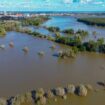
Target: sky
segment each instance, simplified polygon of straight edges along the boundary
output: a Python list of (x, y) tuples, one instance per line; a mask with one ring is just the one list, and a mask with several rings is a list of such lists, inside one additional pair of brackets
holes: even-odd
[[(105, 11), (105, 0), (74, 0), (74, 3), (73, 0), (0, 0), (0, 11)], [(76, 1), (78, 2), (75, 2)]]

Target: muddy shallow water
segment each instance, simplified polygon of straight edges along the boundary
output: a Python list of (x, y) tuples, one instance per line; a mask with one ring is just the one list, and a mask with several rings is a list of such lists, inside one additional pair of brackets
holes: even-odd
[(64, 100), (60, 98), (59, 97), (57, 102), (51, 101), (53, 100), (48, 101), (48, 104), (46, 105), (104, 105), (105, 103), (104, 96), (105, 98), (105, 91), (101, 91), (97, 93), (93, 92), (89, 92), (87, 96), (88, 97), (81, 97), (73, 95), (68, 95), (67, 98), (68, 96), (67, 100)]
[[(81, 83), (86, 83), (93, 84), (91, 85), (98, 87), (97, 82), (104, 81), (105, 79), (105, 70), (102, 68), (105, 64), (105, 55), (103, 54), (89, 53), (79, 53), (77, 57), (74, 59), (68, 58), (70, 59), (57, 59), (59, 58), (53, 56), (53, 54), (60, 50), (60, 49), (69, 48), (69, 47), (51, 42), (44, 39), (36, 38), (33, 37), (28, 35), (14, 32), (8, 32), (6, 36), (2, 38), (0, 38), (0, 44), (5, 44), (6, 46), (5, 50), (1, 49), (0, 50), (0, 96), (10, 96), (14, 95), (35, 89), (39, 87), (42, 87), (46, 89), (59, 86), (65, 86), (70, 83), (78, 84)], [(29, 51), (27, 54), (22, 51), (23, 46), (27, 46), (29, 47)], [(8, 44), (11, 40), (14, 42), (14, 48), (10, 48)], [(42, 57), (37, 54), (40, 51), (44, 51), (45, 55)], [(57, 49), (53, 50), (49, 47), (52, 45), (55, 44)]]

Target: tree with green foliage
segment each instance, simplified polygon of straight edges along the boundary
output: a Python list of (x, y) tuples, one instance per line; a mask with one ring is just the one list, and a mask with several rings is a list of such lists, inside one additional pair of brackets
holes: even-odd
[(47, 27), (48, 30), (52, 32), (59, 32), (60, 30), (60, 28), (58, 27), (54, 27), (50, 26), (52, 27)]
[(64, 32), (62, 33), (65, 33), (71, 35), (75, 33), (73, 29), (67, 29), (62, 31)]
[(76, 33), (76, 34), (80, 35), (82, 39), (89, 35), (88, 31), (82, 30), (79, 29)]
[(90, 42), (85, 42), (83, 45), (85, 46), (87, 51), (94, 52), (95, 52), (99, 49), (98, 48), (97, 42), (96, 42), (92, 40), (88, 41)]
[(6, 35), (6, 30), (4, 28), (0, 27), (0, 36), (2, 36)]
[(77, 21), (82, 22), (89, 25), (100, 26), (105, 27), (105, 18), (103, 16), (102, 18), (96, 17), (87, 17), (85, 18), (78, 18)]
[(99, 38), (97, 41), (97, 43), (99, 46), (104, 44), (104, 38)]

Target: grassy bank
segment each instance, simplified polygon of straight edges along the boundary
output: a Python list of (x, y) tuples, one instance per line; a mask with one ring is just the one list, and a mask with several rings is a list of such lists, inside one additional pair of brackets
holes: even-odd
[(89, 17), (87, 18), (78, 18), (77, 20), (80, 22), (82, 22), (88, 25), (92, 25), (105, 27), (105, 18), (103, 18), (91, 17), (93, 18)]

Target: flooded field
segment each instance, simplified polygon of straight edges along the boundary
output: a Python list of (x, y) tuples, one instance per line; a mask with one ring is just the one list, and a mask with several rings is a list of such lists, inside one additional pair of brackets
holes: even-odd
[[(46, 90), (60, 86), (63, 87), (67, 86), (69, 84), (76, 84), (74, 85), (83, 84), (88, 84), (92, 85), (94, 89), (103, 89), (98, 92), (93, 91), (88, 93), (89, 94), (85, 97), (80, 97), (76, 95), (68, 96), (67, 100), (65, 101), (58, 97), (58, 100), (56, 104), (53, 100), (48, 100), (48, 101), (47, 105), (69, 105), (71, 102), (71, 105), (104, 105), (105, 103), (104, 96), (105, 98), (105, 91), (104, 91), (102, 86), (99, 85), (100, 82), (105, 82), (105, 54), (94, 53), (88, 52), (81, 52), (74, 58), (61, 59), (53, 55), (55, 54), (60, 50), (68, 49), (70, 47), (65, 45), (55, 43), (51, 41), (44, 39), (33, 37), (29, 35), (12, 31), (8, 32), (6, 36), (2, 37), (0, 37), (0, 45), (5, 45), (5, 49), (0, 48), (0, 97), (7, 97), (12, 96), (36, 89), (42, 87)], [(56, 17), (56, 16), (44, 23), (42, 26), (56, 26), (60, 28), (61, 30), (69, 28), (72, 28), (76, 30), (81, 29), (83, 29), (89, 31), (89, 38), (85, 40), (92, 39), (97, 40), (90, 34), (94, 31), (97, 31), (97, 38), (101, 37), (105, 38), (105, 29), (103, 28), (95, 27), (86, 25), (82, 23), (77, 22), (76, 18), (70, 17)], [(50, 34), (50, 32), (42, 27), (38, 28), (31, 26), (27, 28), (29, 28), (33, 30), (34, 31), (35, 30), (44, 34)], [(22, 50), (25, 46), (26, 46), (27, 46), (30, 52), (26, 53)], [(41, 56), (37, 54), (41, 51), (45, 52), (44, 56)], [(12, 40), (14, 44), (14, 47), (10, 47), (9, 44)], [(57, 46), (56, 47), (55, 49), (51, 49), (52, 44), (53, 45)]]
[[(89, 53), (79, 53), (75, 59), (70, 58), (66, 59), (60, 59), (52, 55), (54, 54), (61, 49), (65, 49), (69, 47), (51, 42), (43, 39), (35, 38), (31, 36), (24, 34), (13, 32), (7, 32), (9, 33), (5, 36), (7, 37), (0, 38), (0, 44), (5, 44), (6, 46), (5, 50), (1, 49), (0, 50), (0, 96), (9, 96), (28, 91), (35, 89), (39, 87), (42, 87), (46, 89), (59, 86), (65, 86), (70, 83), (78, 84), (80, 83), (84, 83), (88, 84), (88, 83), (94, 86), (98, 86), (96, 82), (104, 81), (105, 79), (105, 72), (102, 68), (105, 64), (105, 55), (103, 54)], [(22, 50), (24, 46), (28, 46), (29, 50), (27, 54), (22, 51)], [(14, 48), (10, 48), (8, 44), (11, 40), (14, 42)], [(44, 51), (46, 54), (42, 57), (37, 54), (40, 51)], [(49, 47), (55, 44), (57, 49), (53, 50)]]

